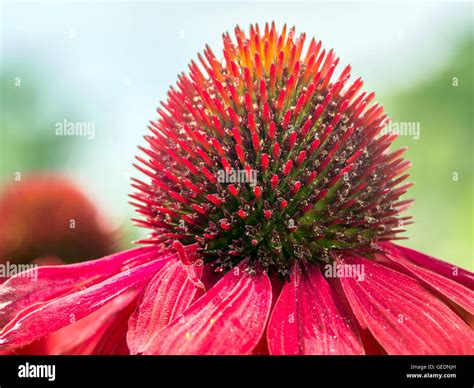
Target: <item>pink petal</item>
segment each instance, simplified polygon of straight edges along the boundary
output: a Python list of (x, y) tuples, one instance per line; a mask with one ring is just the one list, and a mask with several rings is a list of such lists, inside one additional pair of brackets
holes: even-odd
[(393, 254), (388, 254), (385, 256), (392, 261), (400, 265), (410, 273), (414, 277), (431, 287), (452, 301), (472, 315), (474, 314), (474, 291), (452, 280), (434, 272), (419, 266), (401, 256)]
[(91, 314), (49, 335), (22, 347), (12, 349), (10, 354), (29, 355), (80, 355), (91, 354), (98, 343), (106, 331), (110, 322), (122, 310), (132, 301), (136, 299), (137, 295), (136, 291), (125, 293)]
[(385, 266), (360, 257), (347, 257), (338, 261), (350, 265), (355, 264), (364, 267), (365, 276), (363, 282), (351, 277), (341, 278), (343, 289), (358, 321), (363, 328), (368, 328), (376, 339), (389, 354), (470, 354), (473, 350), (473, 338), (472, 331), (460, 317), (435, 296), (420, 285), (417, 281), (406, 275)]
[(71, 323), (71, 318), (78, 320), (95, 311), (126, 291), (141, 286), (165, 264), (169, 256), (159, 260), (155, 260), (124, 271), (108, 279), (84, 289), (44, 303), (38, 303), (21, 311), (15, 318), (6, 325), (0, 333), (0, 345), (7, 346), (21, 346), (57, 330)]
[(114, 299), (109, 303), (87, 316), (53, 333), (44, 339), (46, 343), (46, 354), (60, 355), (83, 354), (91, 353), (99, 340), (101, 337), (97, 337), (93, 346), (85, 346), (93, 341), (95, 336), (102, 331), (102, 328), (106, 328), (113, 319), (133, 301), (137, 298), (137, 293), (132, 291), (124, 294)]
[(401, 256), (422, 267), (430, 270), (453, 280), (471, 289), (474, 289), (474, 274), (461, 268), (414, 250), (390, 243), (379, 244), (389, 252), (394, 253), (398, 256)]
[(249, 354), (257, 344), (263, 335), (267, 319), (270, 311), (272, 290), (270, 280), (265, 272), (259, 271), (254, 275), (250, 275), (245, 272), (245, 265), (241, 264), (228, 273), (207, 292), (187, 309), (183, 314), (169, 325), (156, 334), (145, 353), (152, 354)]
[(90, 286), (116, 274), (133, 264), (142, 263), (157, 256), (156, 248), (147, 247), (129, 250), (105, 257), (101, 259), (71, 265), (51, 266), (44, 266), (16, 275), (0, 285), (0, 328), (13, 318), (23, 309), (36, 303), (47, 301), (53, 298), (59, 297), (84, 287)]
[[(136, 308), (129, 321), (129, 328), (127, 336), (127, 342), (131, 353), (134, 354), (143, 352), (148, 343), (156, 332), (163, 328), (186, 310), (195, 299), (198, 289), (189, 277), (187, 268), (176, 258), (168, 262), (151, 280), (141, 295)], [(195, 268), (192, 278), (200, 278), (202, 271), (202, 266)]]
[(318, 266), (307, 266), (304, 274), (297, 263), (293, 268), (293, 273), (289, 281), (285, 284), (270, 318), (267, 333), (268, 345), (271, 354), (286, 355), (315, 354), (364, 354), (364, 350), (354, 322), (343, 306), (343, 302), (333, 288), (323, 276)]
[(128, 321), (136, 306), (136, 300), (133, 300), (114, 317), (108, 323), (106, 329), (100, 337), (91, 353), (97, 355), (129, 355), (130, 353), (127, 343), (126, 338), (128, 327)]

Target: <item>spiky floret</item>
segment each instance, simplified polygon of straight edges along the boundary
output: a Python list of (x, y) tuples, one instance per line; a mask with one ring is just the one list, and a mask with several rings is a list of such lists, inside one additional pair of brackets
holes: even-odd
[(258, 25), (252, 26), (248, 37), (236, 26), (234, 42), (228, 33), (224, 34), (223, 60), (219, 61), (208, 46), (198, 58), (201, 66), (191, 61), (189, 75), (181, 74), (176, 88), (170, 88), (167, 101), (158, 109), (159, 119), (150, 122), (147, 147), (140, 147), (146, 157), (136, 157), (140, 163), (135, 166), (149, 178), (149, 183), (134, 179), (133, 186), (138, 190), (132, 196), (138, 212), (145, 218), (134, 221), (152, 230), (150, 237), (140, 242), (169, 245), (177, 240), (184, 244), (199, 243), (203, 260), (214, 263), (218, 270), (229, 268), (245, 258), (266, 268), (286, 275), (293, 259), (328, 262), (335, 252), (348, 251), (373, 252), (378, 241), (394, 239), (411, 217), (398, 216), (411, 202), (399, 199), (411, 184), (401, 184), (408, 176), (405, 172), (410, 164), (402, 158), (404, 148), (394, 152), (388, 150), (396, 135), (380, 132), (388, 122), (382, 106), (371, 103), (375, 93), (360, 92), (363, 83), (360, 78), (349, 84), (350, 66), (345, 67), (336, 79), (332, 79), (339, 60), (331, 50), (326, 52), (319, 41), (312, 39), (304, 53), (305, 33), (295, 38), (295, 30), (284, 27), (279, 34), (273, 24), (260, 32)]

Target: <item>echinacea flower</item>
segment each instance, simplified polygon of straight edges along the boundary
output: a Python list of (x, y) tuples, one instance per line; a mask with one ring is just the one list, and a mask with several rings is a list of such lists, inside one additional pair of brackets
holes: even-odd
[(181, 74), (176, 88), (171, 89), (156, 121), (151, 122), (138, 169), (147, 177), (147, 181), (134, 180), (134, 202), (141, 217), (136, 222), (152, 231), (142, 247), (90, 262), (60, 267), (41, 267), (36, 283), (23, 276), (13, 277), (0, 288), (0, 325), (5, 325), (0, 334), (0, 345), (13, 349), (68, 326), (72, 317), (78, 323), (122, 297), (120, 308), (103, 313), (100, 333), (90, 329), (83, 339), (88, 352), (101, 354), (128, 351), (133, 354), (472, 354), (473, 275), (465, 270), (393, 243), (410, 218), (399, 215), (411, 202), (400, 198), (411, 184), (404, 183), (409, 165), (402, 157), (404, 150), (389, 151), (395, 135), (381, 133), (388, 120), (379, 104), (370, 105), (375, 94), (361, 92), (362, 80), (349, 81), (350, 66), (334, 76), (338, 58), (313, 38), (304, 51), (305, 33), (296, 38), (294, 29), (277, 32), (273, 23), (261, 33), (258, 26), (251, 26), (248, 37), (237, 27), (234, 41), (224, 33), (223, 61), (218, 61), (209, 46), (190, 67), (189, 75)]
[(113, 251), (115, 238), (113, 229), (103, 221), (96, 207), (75, 183), (69, 179), (53, 173), (36, 173), (11, 182), (3, 187), (0, 193), (0, 263), (8, 261), (14, 263), (28, 263), (37, 259), (75, 261), (99, 258)]

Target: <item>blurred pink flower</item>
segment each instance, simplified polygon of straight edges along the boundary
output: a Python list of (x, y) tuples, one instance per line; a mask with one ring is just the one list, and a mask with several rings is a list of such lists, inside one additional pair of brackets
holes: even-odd
[(0, 263), (7, 261), (14, 263), (28, 263), (38, 259), (48, 260), (59, 259), (71, 262), (97, 258), (112, 252), (114, 248), (116, 238), (114, 230), (107, 224), (94, 205), (74, 182), (64, 177), (50, 173), (42, 173), (24, 177), (3, 187), (0, 194)]

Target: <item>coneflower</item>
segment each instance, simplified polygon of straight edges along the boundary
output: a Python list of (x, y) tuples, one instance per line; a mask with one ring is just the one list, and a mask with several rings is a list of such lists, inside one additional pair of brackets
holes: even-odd
[(113, 229), (101, 216), (96, 207), (92, 202), (73, 181), (60, 175), (48, 172), (27, 175), (9, 183), (0, 190), (0, 263), (7, 261), (14, 263), (28, 263), (38, 259), (51, 260), (79, 261), (99, 258), (114, 251), (116, 237)]
[(251, 25), (248, 37), (237, 26), (234, 39), (224, 33), (223, 61), (219, 61), (208, 46), (198, 63), (191, 62), (189, 75), (181, 74), (176, 88), (170, 90), (167, 101), (158, 109), (159, 119), (151, 122), (137, 167), (147, 178), (134, 181), (133, 202), (141, 216), (136, 222), (152, 231), (150, 237), (140, 242), (149, 245), (92, 262), (60, 268), (40, 268), (36, 284), (18, 275), (0, 287), (2, 300), (0, 325), (5, 323), (0, 342), (5, 347), (19, 347), (67, 325), (72, 314), (78, 321), (123, 294), (130, 297), (120, 313), (110, 316), (109, 329), (95, 353), (114, 353), (114, 344), (126, 343), (131, 354), (354, 354), (377, 353), (400, 354), (464, 354), (472, 352), (473, 277), (470, 272), (392, 243), (411, 219), (400, 215), (411, 202), (401, 198), (411, 184), (405, 182), (409, 163), (402, 158), (404, 150), (388, 151), (395, 135), (380, 133), (388, 121), (380, 105), (372, 103), (374, 93), (361, 92), (362, 80), (349, 81), (350, 66), (334, 76), (338, 58), (313, 38), (304, 50), (305, 34), (296, 37), (294, 29), (277, 32), (273, 24), (262, 31)]

